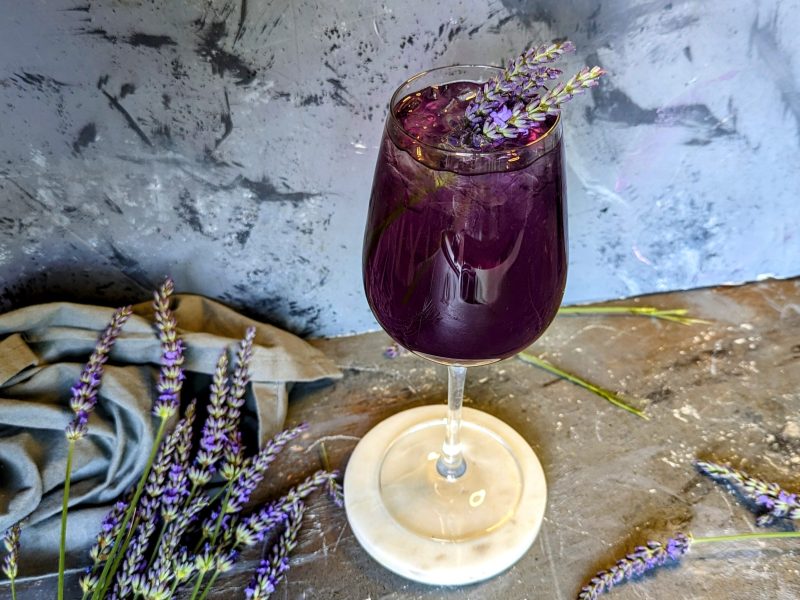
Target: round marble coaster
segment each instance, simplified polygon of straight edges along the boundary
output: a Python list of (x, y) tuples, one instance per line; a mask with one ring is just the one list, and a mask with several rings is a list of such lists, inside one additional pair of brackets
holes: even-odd
[(378, 424), (357, 445), (347, 466), (344, 482), (345, 507), (352, 530), (362, 546), (381, 565), (408, 579), (432, 585), (465, 585), (489, 578), (508, 568), (523, 556), (537, 536), (544, 514), (546, 502), (546, 482), (540, 462), (526, 441), (510, 427), (495, 417), (474, 409), (463, 408), (462, 440), (467, 468), (465, 476), (450, 482), (436, 473), (435, 465), (444, 437), (446, 405), (420, 407), (401, 412)]

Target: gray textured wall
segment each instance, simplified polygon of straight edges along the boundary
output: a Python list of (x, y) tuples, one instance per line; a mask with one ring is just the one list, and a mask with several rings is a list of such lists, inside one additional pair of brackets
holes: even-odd
[(2, 0), (0, 48), (0, 310), (50, 297), (103, 298), (108, 302), (142, 298), (165, 273), (172, 273), (180, 289), (211, 295), (304, 333), (333, 334), (375, 327), (361, 289), (360, 244), (373, 167), (388, 95), (399, 82), (420, 69), (459, 62), (498, 62), (533, 42), (568, 35), (579, 47), (569, 64), (598, 63), (610, 70), (608, 81), (591, 96), (575, 102), (567, 113), (571, 262), (567, 300), (572, 302), (800, 273), (800, 83), (800, 39), (796, 34), (800, 1), (494, 0), (421, 1), (325, 0), (91, 0), (22, 2)]

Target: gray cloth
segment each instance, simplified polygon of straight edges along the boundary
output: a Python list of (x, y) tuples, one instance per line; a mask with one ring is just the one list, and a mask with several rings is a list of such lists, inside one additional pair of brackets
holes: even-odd
[[(55, 571), (67, 444), (63, 431), (73, 415), (69, 407), (70, 390), (113, 312), (111, 308), (67, 303), (50, 303), (16, 310), (0, 316), (0, 532), (24, 518), (21, 558), (22, 576)], [(111, 502), (137, 481), (146, 461), (155, 431), (151, 410), (161, 350), (154, 328), (150, 303), (134, 306), (134, 313), (113, 348), (104, 373), (97, 406), (89, 421), (89, 435), (76, 443), (71, 483), (68, 535), (69, 564), (88, 564), (87, 551)], [(301, 339), (275, 327), (253, 321), (216, 302), (197, 296), (177, 295), (173, 307), (186, 348), (184, 397), (196, 390), (201, 399), (220, 354), (226, 347), (233, 363), (236, 345), (248, 326), (256, 327), (251, 374), (252, 384), (245, 413), (261, 443), (282, 428), (287, 408), (288, 384), (342, 376), (332, 361)]]

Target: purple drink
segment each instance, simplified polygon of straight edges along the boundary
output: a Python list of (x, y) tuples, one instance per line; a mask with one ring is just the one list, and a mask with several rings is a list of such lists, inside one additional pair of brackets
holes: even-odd
[(398, 343), (416, 353), (441, 362), (469, 365), (503, 359), (527, 347), (546, 329), (558, 310), (565, 284), (567, 264), (564, 175), (560, 123), (555, 116), (523, 140), (511, 140), (484, 152), (460, 146), (457, 133), (475, 83), (460, 81), (413, 91), (406, 89), (404, 98), (394, 97), (377, 163), (364, 244), (364, 281), (368, 302), (381, 325)]

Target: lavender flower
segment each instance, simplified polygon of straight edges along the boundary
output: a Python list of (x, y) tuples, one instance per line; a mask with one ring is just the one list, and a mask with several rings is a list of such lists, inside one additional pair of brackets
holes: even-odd
[(275, 591), (277, 584), (282, 576), (289, 568), (289, 555), (296, 546), (297, 542), (297, 536), (301, 526), (305, 509), (302, 503), (292, 505), (287, 526), (280, 538), (273, 548), (271, 558), (267, 559), (262, 559), (255, 575), (245, 590), (245, 597), (249, 600), (266, 600)]
[(300, 424), (292, 429), (279, 433), (256, 454), (233, 483), (228, 501), (222, 510), (229, 514), (234, 514), (240, 512), (257, 486), (263, 479), (265, 471), (284, 447), (301, 433), (307, 429), (307, 424)]
[(227, 402), (228, 407), (227, 412), (227, 432), (230, 433), (238, 429), (242, 406), (244, 405), (245, 399), (246, 387), (249, 380), (249, 365), (252, 358), (252, 347), (255, 334), (255, 328), (249, 327), (246, 331), (245, 337), (240, 343), (237, 353), (236, 361), (237, 365), (233, 375), (231, 387)]
[(663, 565), (669, 561), (677, 561), (687, 553), (692, 543), (692, 536), (681, 533), (677, 533), (675, 538), (669, 539), (665, 545), (659, 542), (651, 541), (644, 546), (637, 547), (633, 552), (618, 560), (616, 564), (607, 570), (600, 571), (593, 577), (588, 585), (584, 586), (578, 596), (576, 600), (594, 600), (604, 593), (623, 582), (642, 575), (646, 572)]
[(85, 436), (87, 429), (88, 415), (95, 407), (104, 367), (111, 349), (120, 333), (123, 326), (132, 313), (132, 309), (129, 305), (118, 309), (114, 312), (109, 323), (99, 339), (87, 363), (83, 368), (78, 381), (71, 389), (70, 407), (76, 415), (66, 428), (66, 436), (68, 440), (75, 441)]
[(160, 375), (157, 387), (159, 396), (153, 406), (153, 413), (160, 418), (165, 419), (173, 415), (178, 409), (180, 391), (185, 377), (182, 366), (184, 362), (184, 345), (177, 332), (177, 322), (170, 308), (171, 296), (174, 290), (174, 283), (169, 277), (154, 295), (153, 305), (155, 310), (156, 327), (161, 345), (162, 354)]
[(188, 560), (188, 554), (185, 549), (178, 553), (178, 547), (182, 538), (201, 511), (208, 506), (208, 499), (203, 495), (191, 501), (166, 527), (163, 535), (158, 546), (154, 549), (155, 557), (150, 568), (139, 579), (139, 585), (142, 590), (142, 594), (147, 600), (172, 597), (172, 593), (177, 586), (189, 579), (195, 570), (189, 566), (194, 562)]
[(233, 534), (236, 546), (244, 545), (251, 546), (263, 540), (266, 534), (270, 532), (273, 528), (285, 521), (292, 506), (299, 504), (307, 497), (324, 485), (337, 506), (343, 506), (341, 487), (337, 482), (338, 472), (320, 470), (311, 475), (281, 498), (272, 502), (260, 510), (243, 519), (235, 528)]
[(174, 577), (172, 588), (173, 591), (180, 585), (190, 580), (196, 572), (194, 556), (190, 555), (185, 547), (183, 547), (172, 562)]
[(384, 349), (383, 355), (385, 358), (392, 359), (396, 358), (408, 352), (397, 343), (393, 343)]
[(237, 430), (227, 432), (225, 447), (223, 451), (223, 463), (220, 469), (220, 473), (225, 480), (232, 481), (240, 475), (247, 461), (244, 455), (244, 448), (241, 439), (241, 433)]
[(121, 568), (116, 577), (115, 585), (112, 593), (120, 598), (126, 598), (130, 593), (139, 594), (143, 592), (141, 575), (147, 564), (147, 553), (151, 539), (156, 528), (156, 521), (158, 514), (158, 501), (147, 494), (142, 497), (137, 515), (138, 526), (124, 556)]
[(113, 547), (114, 541), (122, 526), (122, 522), (129, 505), (129, 499), (117, 501), (103, 519), (100, 531), (96, 537), (96, 541), (90, 550), (90, 556), (93, 561), (93, 565), (87, 568), (85, 573), (78, 581), (85, 596), (91, 593), (100, 581), (96, 571), (97, 567), (106, 562)]
[(177, 518), (181, 506), (184, 500), (188, 495), (188, 469), (192, 444), (192, 428), (195, 415), (196, 401), (193, 400), (187, 407), (185, 415), (176, 427), (175, 432), (175, 449), (166, 479), (166, 484), (161, 501), (161, 514), (164, 522), (168, 523)]
[(221, 457), (226, 440), (227, 420), (226, 416), (227, 412), (226, 402), (229, 389), (227, 383), (227, 371), (228, 363), (227, 354), (224, 350), (218, 360), (211, 384), (208, 411), (208, 415), (204, 424), (199, 442), (199, 449), (194, 461), (188, 472), (188, 476), (193, 486), (193, 490), (206, 485), (210, 480), (216, 469), (216, 465)]
[(767, 510), (757, 518), (757, 525), (766, 526), (771, 524), (777, 519), (800, 520), (800, 502), (796, 494), (785, 491), (777, 483), (770, 483), (751, 476), (742, 471), (726, 465), (712, 462), (698, 461), (696, 466), (700, 472), (716, 480), (724, 481), (755, 505)]
[(497, 145), (506, 139), (517, 138), (527, 134), (532, 130), (542, 127), (547, 116), (559, 114), (561, 105), (587, 89), (597, 84), (599, 77), (606, 73), (600, 67), (584, 68), (566, 82), (548, 91), (546, 84), (560, 77), (562, 72), (546, 65), (565, 53), (574, 51), (574, 46), (569, 40), (532, 48), (509, 62), (506, 69), (499, 75), (488, 82), (477, 92), (465, 111), (467, 133), (466, 137), (478, 148), (488, 145)]
[(15, 524), (6, 531), (3, 538), (3, 543), (8, 554), (4, 558), (2, 570), (11, 582), (13, 589), (14, 582), (18, 574), (18, 559), (20, 543), (19, 541), (21, 532), (20, 524)]

